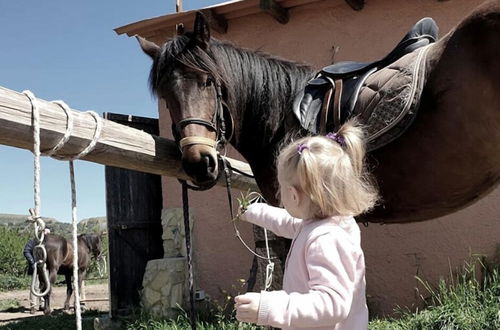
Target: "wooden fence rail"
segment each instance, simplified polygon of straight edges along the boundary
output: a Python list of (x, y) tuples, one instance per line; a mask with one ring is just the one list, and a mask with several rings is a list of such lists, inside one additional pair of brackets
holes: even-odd
[[(183, 179), (188, 179), (181, 166), (180, 153), (174, 141), (157, 136), (107, 120), (103, 119), (103, 126), (100, 138), (94, 149), (81, 160), (133, 170)], [(24, 94), (0, 87), (0, 144), (29, 150), (33, 149), (32, 116), (32, 106), (29, 100)], [(40, 128), (41, 150), (47, 150), (55, 146), (65, 133), (67, 116), (59, 105), (37, 98), (40, 115)], [(63, 156), (76, 155), (91, 142), (95, 129), (95, 119), (88, 113), (72, 110), (74, 121), (73, 134), (67, 142), (56, 154)], [(234, 188), (244, 190), (251, 189), (258, 190), (254, 179), (233, 171), (231, 180)], [(252, 174), (248, 164), (234, 159), (228, 159), (232, 167), (248, 174)], [(222, 177), (217, 184), (225, 186), (225, 181)]]

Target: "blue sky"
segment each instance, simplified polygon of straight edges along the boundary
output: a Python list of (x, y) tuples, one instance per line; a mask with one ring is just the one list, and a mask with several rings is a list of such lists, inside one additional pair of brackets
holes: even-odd
[[(38, 97), (47, 100), (63, 99), (71, 108), (82, 110), (93, 110), (99, 113), (110, 112), (157, 118), (156, 102), (148, 91), (147, 80), (150, 64), (149, 58), (141, 52), (135, 38), (115, 35), (114, 28), (148, 18), (175, 12), (175, 0), (151, 0), (147, 1), (117, 0), (95, 0), (77, 1), (59, 0), (43, 1), (0, 1), (0, 31), (2, 31), (0, 56), (0, 86), (17, 91), (29, 89)], [(29, 151), (0, 145), (0, 213), (27, 214), (28, 209), (33, 206), (33, 154)], [(41, 215), (54, 218), (68, 223), (71, 218), (71, 209), (68, 163), (43, 157), (41, 164)], [(75, 164), (79, 219), (105, 215), (104, 166), (78, 160)], [(220, 0), (183, 0), (184, 10), (206, 7), (224, 1)]]

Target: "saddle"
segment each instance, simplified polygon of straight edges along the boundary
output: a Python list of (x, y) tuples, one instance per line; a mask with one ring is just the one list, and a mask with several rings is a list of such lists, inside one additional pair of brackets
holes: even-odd
[[(298, 120), (302, 128), (309, 134), (316, 135), (338, 130), (342, 124), (351, 118), (356, 117), (367, 127), (367, 135), (368, 150), (373, 150), (381, 147), (392, 141), (403, 133), (409, 126), (415, 116), (425, 79), (425, 56), (428, 50), (428, 46), (437, 40), (438, 28), (433, 18), (424, 18), (417, 22), (389, 54), (380, 60), (368, 63), (347, 61), (338, 63), (325, 67), (317, 73), (315, 77), (308, 82), (304, 90), (295, 98), (293, 108), (294, 117)], [(389, 137), (383, 135), (399, 125), (398, 132)]]

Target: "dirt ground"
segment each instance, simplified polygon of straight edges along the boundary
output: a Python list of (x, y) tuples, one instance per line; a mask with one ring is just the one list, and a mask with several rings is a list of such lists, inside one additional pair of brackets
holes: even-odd
[[(0, 325), (13, 321), (29, 317), (43, 315), (43, 312), (37, 310), (36, 314), (30, 314), (29, 307), (29, 290), (17, 290), (19, 291), (0, 292), (0, 301), (13, 299), (17, 301), (21, 307), (5, 311), (0, 311)], [(87, 284), (85, 287), (86, 299), (93, 299), (108, 298), (108, 284)], [(51, 307), (55, 313), (61, 312), (63, 307), (66, 296), (66, 287), (54, 287), (51, 298)], [(109, 300), (104, 301), (89, 301), (85, 302), (85, 308), (96, 310), (103, 312), (109, 311)], [(73, 303), (74, 301), (72, 296), (70, 305), (71, 307), (71, 313), (73, 313)]]

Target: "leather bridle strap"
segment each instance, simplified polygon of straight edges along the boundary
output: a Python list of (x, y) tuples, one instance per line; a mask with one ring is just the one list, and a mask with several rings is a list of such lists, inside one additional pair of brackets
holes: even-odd
[(206, 120), (201, 118), (191, 117), (180, 120), (175, 126), (176, 126), (176, 130), (180, 132), (184, 127), (190, 124), (196, 124), (201, 125), (213, 130), (213, 131), (217, 132), (217, 128), (215, 123)]
[(198, 136), (188, 136), (190, 137), (185, 137), (180, 140), (179, 142), (179, 146), (181, 150), (186, 146), (191, 145), (205, 145), (213, 148), (217, 145), (217, 141), (214, 140), (209, 138)]

